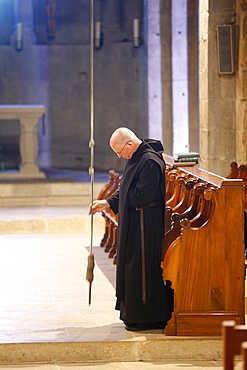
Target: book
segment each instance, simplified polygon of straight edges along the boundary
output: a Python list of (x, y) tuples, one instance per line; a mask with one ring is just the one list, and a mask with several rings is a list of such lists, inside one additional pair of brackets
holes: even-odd
[(173, 164), (174, 166), (183, 167), (191, 167), (196, 165), (197, 164), (199, 163), (193, 162), (175, 162), (174, 160)]
[(186, 157), (187, 158), (194, 157), (198, 157), (199, 159), (200, 155), (200, 154), (196, 152), (190, 152), (188, 153), (175, 153), (174, 155), (174, 159), (178, 159)]
[(200, 154), (195, 152), (191, 152), (189, 153), (180, 153), (174, 154), (174, 163), (192, 162), (195, 162), (197, 165), (200, 157)]

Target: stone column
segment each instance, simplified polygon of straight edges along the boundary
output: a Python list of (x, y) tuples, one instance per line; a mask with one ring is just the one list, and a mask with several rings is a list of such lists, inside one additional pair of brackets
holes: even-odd
[(234, 160), (236, 152), (235, 132), (236, 120), (236, 78), (234, 74), (223, 75), (219, 75), (217, 67), (217, 50), (216, 37), (217, 25), (228, 24), (233, 23), (233, 16), (235, 12), (235, 0), (224, 1), (206, 0), (200, 2), (200, 62), (199, 71), (200, 89), (200, 154), (201, 156), (200, 167), (217, 174), (225, 176), (229, 173), (230, 163)]
[(172, 102), (173, 132), (173, 153), (185, 152), (186, 154), (189, 150), (189, 133), (188, 110), (188, 44), (187, 33), (188, 29), (187, 24), (188, 20), (187, 7), (187, 0), (177, 0), (171, 2), (172, 6), (171, 12), (172, 34)]
[[(31, 116), (28, 116), (20, 118), (20, 153), (21, 159), (20, 172), (22, 175), (26, 175), (26, 177), (33, 177), (37, 175), (40, 177), (41, 173), (37, 165), (38, 147), (38, 130), (39, 118), (40, 118), (39, 114), (35, 115)], [(45, 177), (43, 173), (41, 177)]]
[(237, 84), (236, 117), (236, 161), (240, 164), (247, 164), (247, 0), (238, 0), (237, 3), (237, 23), (239, 26), (239, 59), (238, 63)]
[(188, 16), (187, 31), (188, 38), (187, 42), (188, 48), (188, 114), (189, 136), (189, 151), (199, 152), (199, 103), (198, 99), (199, 97), (198, 84), (199, 86), (198, 79), (198, 33), (199, 29), (198, 24), (198, 0), (188, 0), (187, 3), (187, 12)]
[(162, 77), (161, 75), (162, 83), (162, 117), (163, 139), (165, 153), (169, 155), (173, 155), (173, 136), (172, 113), (172, 72), (171, 49), (171, 0), (165, 1), (160, 1), (160, 24), (161, 46), (161, 69)]
[(37, 163), (38, 151), (38, 126), (40, 118), (45, 114), (45, 107), (40, 105), (0, 105), (0, 120), (18, 120), (20, 123), (20, 138), (19, 140), (21, 161), (20, 168), (20, 172), (15, 173), (11, 173), (5, 172), (0, 173), (0, 178), (45, 178), (45, 174), (41, 171), (40, 171)]
[(160, 0), (148, 0), (147, 3), (147, 57), (148, 101), (148, 125), (149, 137), (153, 137), (162, 140), (162, 96), (161, 73), (161, 51), (160, 28)]

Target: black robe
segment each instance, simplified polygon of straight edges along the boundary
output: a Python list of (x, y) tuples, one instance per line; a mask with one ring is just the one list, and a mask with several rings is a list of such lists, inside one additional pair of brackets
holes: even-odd
[[(162, 277), (162, 271), (160, 267), (164, 233), (165, 195), (165, 163), (162, 156), (163, 147), (160, 141), (152, 140), (143, 140), (141, 144), (130, 160), (128, 160), (125, 168), (119, 191), (107, 199), (113, 212), (118, 215), (118, 241), (117, 258), (116, 291), (116, 309), (120, 311), (120, 319), (127, 323), (145, 323), (165, 321), (170, 320), (171, 314)], [(140, 212), (135, 208), (156, 203), (155, 205), (144, 208), (145, 261), (146, 279), (146, 302), (144, 305), (142, 297), (141, 241), (140, 232)]]

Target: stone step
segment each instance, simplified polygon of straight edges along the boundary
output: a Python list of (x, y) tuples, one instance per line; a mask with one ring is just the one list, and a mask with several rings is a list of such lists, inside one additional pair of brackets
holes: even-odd
[[(66, 217), (62, 216), (59, 218), (48, 218), (50, 217), (42, 218), (8, 219), (0, 219), (0, 234), (42, 234), (77, 233), (90, 233), (91, 229), (91, 216)], [(103, 237), (104, 229), (104, 221), (103, 217), (99, 215), (95, 215), (93, 223), (93, 230), (98, 233), (101, 232)], [(22, 211), (25, 212), (25, 209)]]
[[(45, 180), (33, 181), (13, 181), (6, 180), (6, 183), (2, 180), (0, 183), (0, 207), (21, 207), (44, 206), (84, 206), (89, 204), (91, 199), (91, 186), (89, 182), (59, 181), (50, 180), (50, 181)], [(94, 198), (97, 198), (98, 195), (105, 183), (94, 183)]]
[(164, 337), (160, 339), (154, 337), (150, 334), (148, 340), (145, 335), (129, 340), (97, 341), (96, 337), (95, 341), (87, 342), (43, 342), (21, 343), (8, 343), (0, 344), (0, 364), (44, 363), (53, 363), (64, 362), (69, 363), (84, 362), (124, 362), (149, 361), (184, 360), (199, 360), (216, 361), (222, 359), (222, 340), (218, 337), (212, 338), (200, 337), (196, 338), (188, 337)]
[[(88, 206), (75, 206), (71, 207), (67, 206), (63, 207), (10, 207), (0, 208), (0, 234), (49, 234), (72, 233), (91, 233), (91, 216), (88, 215)], [(103, 218), (99, 212), (93, 216), (93, 231), (97, 233), (104, 233), (105, 223)]]

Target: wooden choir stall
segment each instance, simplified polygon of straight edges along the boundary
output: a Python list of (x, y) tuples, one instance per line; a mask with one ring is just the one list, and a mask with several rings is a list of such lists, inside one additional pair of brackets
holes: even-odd
[[(245, 291), (244, 282), (245, 278), (244, 211), (245, 191), (242, 179), (224, 178), (202, 169), (197, 166), (181, 166), (173, 163), (172, 157), (164, 155), (166, 163), (166, 226), (161, 267), (163, 271), (164, 280), (169, 280), (174, 291), (174, 312), (165, 330), (165, 334), (169, 336), (221, 336), (221, 323), (226, 320), (233, 320), (240, 325), (245, 323), (244, 301)], [(117, 244), (117, 217), (111, 212), (103, 212), (102, 214), (105, 219), (105, 232), (101, 242), (102, 246), (116, 264)], [(116, 191), (121, 181), (121, 176), (114, 171), (109, 171), (109, 183), (104, 186), (99, 195), (99, 199), (105, 198)]]

